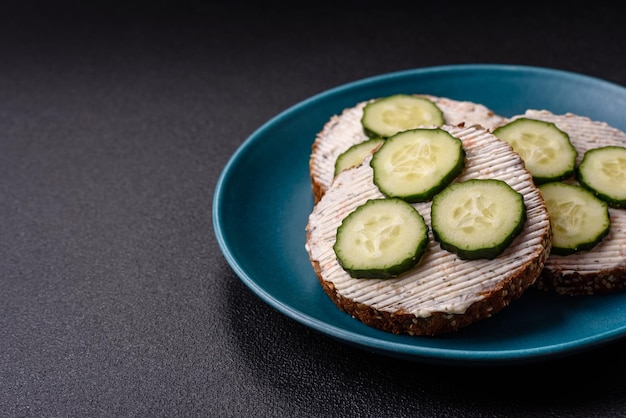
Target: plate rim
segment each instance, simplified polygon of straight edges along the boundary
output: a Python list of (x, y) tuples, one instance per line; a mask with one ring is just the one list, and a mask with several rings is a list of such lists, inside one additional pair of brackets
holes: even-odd
[(379, 74), (344, 83), (315, 94), (288, 107), (265, 122), (253, 131), (237, 148), (227, 161), (218, 177), (213, 194), (212, 219), (214, 233), (223, 256), (237, 277), (259, 298), (274, 309), (295, 321), (327, 336), (347, 344), (388, 356), (411, 360), (438, 364), (487, 365), (495, 365), (537, 362), (584, 352), (626, 336), (626, 325), (586, 337), (567, 342), (528, 348), (501, 350), (469, 350), (434, 347), (384, 340), (349, 330), (314, 317), (280, 301), (260, 285), (241, 268), (238, 261), (226, 242), (226, 237), (222, 227), (220, 209), (226, 181), (229, 173), (254, 141), (273, 126), (297, 111), (322, 98), (340, 94), (352, 89), (382, 82), (386, 79), (466, 71), (495, 71), (517, 73), (530, 73), (553, 77), (577, 79), (623, 91), (626, 98), (626, 87), (610, 81), (584, 74), (561, 69), (527, 65), (495, 64), (478, 64), (457, 64), (421, 67)]

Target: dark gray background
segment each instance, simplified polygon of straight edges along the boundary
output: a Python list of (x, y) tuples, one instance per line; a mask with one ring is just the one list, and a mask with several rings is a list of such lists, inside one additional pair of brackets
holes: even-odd
[(374, 355), (325, 337), (272, 310), (243, 285), (229, 267), (216, 243), (211, 218), (213, 192), (218, 176), (233, 152), (254, 130), (276, 114), (310, 96), (351, 81), (392, 71), (458, 63), (492, 63), (534, 65), (578, 72), (626, 86), (626, 29), (622, 13), (596, 2), (583, 8), (506, 4), (478, 11), (470, 4), (351, 1), (266, 3), (239, 1), (217, 3), (196, 1), (112, 2), (5, 2), (0, 13), (0, 417), (184, 416), (241, 417), (370, 416), (374, 417), (619, 416), (626, 414), (626, 341), (567, 358), (523, 366), (475, 368), (426, 365)]

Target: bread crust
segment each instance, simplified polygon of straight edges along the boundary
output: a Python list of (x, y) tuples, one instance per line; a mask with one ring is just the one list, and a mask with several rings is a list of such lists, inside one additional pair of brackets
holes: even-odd
[[(358, 167), (346, 170), (338, 175), (331, 187), (315, 206), (306, 228), (306, 247), (312, 265), (323, 290), (338, 308), (369, 326), (396, 334), (433, 336), (458, 330), (478, 321), (492, 316), (520, 297), (537, 280), (551, 249), (551, 231), (546, 207), (523, 162), (510, 146), (481, 127), (443, 127), (462, 140), (467, 154), (466, 168), (457, 181), (473, 178), (501, 178), (523, 195), (529, 216), (522, 232), (496, 260), (462, 260), (453, 254), (441, 249), (429, 231), (429, 243), (424, 256), (416, 268), (395, 279), (358, 279), (350, 277), (339, 265), (332, 249), (338, 225), (354, 209), (369, 199), (383, 197), (372, 181), (372, 171), (368, 159)], [(430, 229), (430, 202), (412, 204), (422, 214)]]
[(552, 268), (544, 270), (541, 275), (535, 286), (539, 289), (552, 292), (563, 295), (586, 295), (607, 294), (616, 292), (626, 288), (626, 268), (622, 267), (618, 267), (608, 270), (596, 272), (592, 274), (583, 274), (576, 272), (565, 273)]
[(324, 280), (318, 262), (312, 259), (312, 264), (323, 290), (339, 309), (371, 327), (395, 334), (407, 334), (413, 336), (433, 336), (459, 330), (480, 320), (488, 318), (502, 309), (518, 298), (535, 282), (540, 265), (544, 263), (548, 254), (547, 250), (539, 258), (522, 270), (515, 280), (509, 281), (501, 287), (485, 294), (484, 300), (478, 301), (468, 307), (464, 313), (458, 314), (443, 312), (434, 312), (428, 317), (419, 317), (411, 313), (399, 311), (395, 312), (382, 311), (363, 303), (356, 302), (341, 295), (336, 289), (332, 282)]

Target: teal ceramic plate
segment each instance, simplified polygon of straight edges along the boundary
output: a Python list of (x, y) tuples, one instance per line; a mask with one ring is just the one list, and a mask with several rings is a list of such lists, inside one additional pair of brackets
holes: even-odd
[(217, 239), (225, 258), (242, 281), (263, 301), (292, 319), (333, 338), (369, 351), (410, 360), (452, 364), (505, 364), (545, 360), (589, 350), (622, 337), (626, 334), (626, 315), (616, 315), (626, 311), (626, 293), (588, 297), (561, 297), (532, 290), (493, 317), (470, 326), (459, 332), (437, 337), (414, 337), (391, 334), (368, 327), (340, 311), (322, 291), (305, 250), (305, 227), (313, 202), (308, 167), (311, 146), (316, 134), (330, 117), (363, 100), (395, 93), (423, 93), (481, 103), (505, 117), (523, 113), (527, 108), (546, 109), (556, 113), (571, 112), (605, 122), (626, 131), (626, 88), (605, 81), (580, 74), (551, 69), (523, 66), (487, 65), (455, 65), (418, 69), (386, 74), (353, 82), (319, 94), (288, 109), (264, 124), (246, 140), (227, 163), (216, 185), (213, 207), (213, 221)]

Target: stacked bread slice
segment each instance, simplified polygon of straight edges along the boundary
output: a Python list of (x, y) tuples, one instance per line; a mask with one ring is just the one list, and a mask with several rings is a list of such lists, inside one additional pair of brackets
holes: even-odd
[[(341, 114), (332, 116), (319, 133), (313, 143), (309, 165), (313, 194), (316, 202), (319, 200), (332, 183), (335, 173), (335, 163), (338, 157), (349, 148), (368, 139), (361, 125), (361, 119), (364, 107), (375, 99), (361, 102), (352, 107), (345, 109)], [(417, 95), (433, 101), (441, 110), (447, 125), (456, 126), (462, 124), (467, 126), (474, 125), (479, 125), (486, 128), (491, 128), (502, 124), (506, 119), (498, 115), (484, 105), (467, 101), (460, 101), (447, 98), (429, 95)]]
[[(609, 208), (611, 227), (608, 235), (592, 249), (565, 256), (551, 254), (535, 287), (565, 295), (589, 295), (614, 292), (626, 287), (626, 209)], [(626, 133), (603, 122), (593, 120), (587, 117), (570, 113), (556, 114), (546, 110), (527, 110), (524, 114), (513, 117), (512, 120), (524, 117), (550, 122), (569, 135), (572, 144), (578, 152), (577, 163), (581, 161), (586, 151), (607, 145), (626, 146)], [(571, 178), (569, 182), (576, 183)]]
[[(498, 139), (482, 125), (497, 126), (506, 120), (481, 105), (436, 97), (435, 101), (442, 109), (447, 123), (441, 128), (462, 141), (466, 154), (465, 169), (456, 181), (483, 178), (503, 180), (523, 196), (529, 218), (519, 235), (497, 260), (461, 260), (455, 255), (440, 248), (429, 231), (430, 238), (425, 254), (417, 266), (399, 277), (390, 279), (368, 279), (351, 277), (340, 265), (333, 249), (337, 229), (345, 217), (368, 200), (384, 197), (374, 183), (369, 157), (360, 165), (343, 171), (335, 178), (330, 178), (337, 155), (356, 141), (365, 139), (359, 124), (363, 103), (332, 118), (315, 140), (311, 160), (312, 187), (317, 201), (306, 227), (306, 246), (313, 267), (324, 291), (339, 308), (368, 325), (396, 334), (431, 335), (454, 331), (494, 314), (522, 295), (536, 280), (550, 252), (551, 234), (547, 210), (539, 192), (519, 155), (506, 143)], [(429, 226), (431, 201), (413, 204)]]

